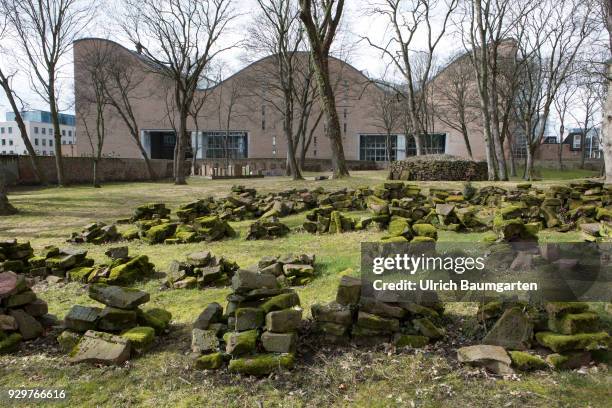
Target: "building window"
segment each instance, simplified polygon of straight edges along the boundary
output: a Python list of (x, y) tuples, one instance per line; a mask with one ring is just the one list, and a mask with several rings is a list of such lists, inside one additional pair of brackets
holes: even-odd
[(53, 141), (51, 138), (49, 141), (49, 146), (53, 146)]
[(348, 110), (345, 108), (343, 112), (344, 119), (346, 120), (348, 115)]
[(46, 146), (46, 139), (42, 139), (42, 146)]
[(41, 132), (44, 136), (46, 133), (46, 128), (41, 128)]
[(345, 135), (347, 132), (347, 124), (345, 121), (344, 126), (344, 130), (343, 128)]
[(276, 136), (273, 136), (272, 139), (272, 145), (275, 146), (276, 146)]
[(53, 129), (51, 128), (49, 128), (49, 130), (48, 134), (51, 135), (53, 134)]
[(6, 140), (4, 139), (1, 140), (3, 146), (6, 145)]
[(248, 157), (248, 140), (246, 132), (230, 131), (231, 132), (220, 131), (215, 132), (203, 132), (201, 136), (202, 140), (201, 146), (203, 146), (203, 158), (215, 159), (216, 158), (226, 158), (239, 159)]
[(579, 134), (575, 134), (573, 137), (572, 144), (572, 148), (575, 150), (580, 150), (581, 146), (581, 135)]
[(316, 158), (317, 154), (317, 150), (315, 149), (313, 152), (313, 156), (315, 156)]
[(317, 138), (318, 137), (314, 136), (314, 144), (316, 147), (317, 143)]
[(70, 130), (68, 130), (68, 136), (71, 137), (72, 135), (72, 131)]
[(12, 146), (13, 144), (13, 140), (9, 140), (9, 145)]
[(35, 145), (39, 146), (37, 145), (39, 145), (39, 140), (40, 139), (36, 138), (34, 140)]
[(39, 133), (39, 128), (38, 127), (34, 127), (34, 133), (37, 134)]
[(8, 127), (8, 133), (11, 134), (12, 134), (13, 127), (12, 129), (12, 127)]
[(66, 130), (64, 129), (62, 129), (61, 134), (62, 132), (62, 136), (66, 136)]
[(0, 129), (0, 134), (4, 134), (5, 133), (5, 129), (6, 128), (2, 127)]
[[(423, 154), (445, 154), (446, 148), (446, 134), (442, 133), (432, 133), (434, 134), (421, 135), (421, 141), (423, 149)], [(416, 143), (414, 137), (408, 136), (406, 139), (406, 156), (416, 156)]]
[(389, 136), (381, 134), (370, 134), (366, 135), (360, 135), (360, 160), (369, 161), (379, 161), (383, 162), (388, 161), (394, 161), (396, 157), (397, 145), (397, 135), (391, 135)]

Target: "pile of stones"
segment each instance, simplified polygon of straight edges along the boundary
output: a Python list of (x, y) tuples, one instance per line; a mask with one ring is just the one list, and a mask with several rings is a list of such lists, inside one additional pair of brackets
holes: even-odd
[(69, 353), (69, 361), (74, 363), (85, 362), (100, 364), (113, 364), (120, 365), (134, 355), (143, 353), (149, 349), (155, 340), (155, 336), (165, 333), (168, 329), (172, 316), (167, 310), (156, 308), (141, 311), (140, 306), (149, 301), (149, 294), (139, 290), (98, 283), (89, 286), (89, 298), (106, 305), (104, 308), (76, 305), (72, 307), (65, 317), (63, 324), (65, 329), (58, 337), (58, 342), (64, 351)]
[(46, 246), (38, 256), (34, 256), (28, 259), (29, 273), (34, 276), (45, 277), (49, 275), (55, 276), (60, 278), (64, 278), (68, 276), (72, 270), (83, 268), (88, 268), (94, 266), (94, 260), (86, 257), (88, 252), (86, 250), (66, 248), (60, 249), (54, 246)]
[(437, 181), (446, 180), (487, 180), (488, 175), (486, 162), (471, 160), (455, 156), (441, 154), (443, 155), (425, 155), (410, 157), (403, 160), (392, 162), (389, 167), (389, 174), (388, 178), (392, 180), (422, 180), (420, 181), (433, 180)]
[(9, 239), (11, 240), (0, 241), (0, 271), (13, 271), (19, 273), (26, 272), (29, 268), (28, 259), (33, 256), (34, 252), (29, 242), (19, 242), (15, 239)]
[[(588, 365), (593, 361), (609, 361), (610, 336), (607, 332), (601, 331), (598, 314), (590, 311), (587, 304), (579, 302), (548, 302), (543, 309), (522, 302), (497, 300), (481, 305), (477, 316), (482, 322), (493, 325), (483, 339), (481, 345), (470, 346), (458, 350), (458, 358), (460, 362), (483, 367), (497, 374), (513, 374), (514, 370), (525, 371), (548, 369), (573, 369)], [(533, 348), (538, 345), (550, 350), (546, 352), (545, 358), (532, 352)]]
[(106, 264), (93, 265), (77, 266), (67, 271), (66, 276), (69, 280), (87, 283), (99, 283), (128, 285), (151, 277), (155, 272), (155, 265), (151, 263), (146, 255), (129, 256), (129, 251), (127, 247), (115, 247), (109, 249), (104, 253), (110, 258), (110, 262)]
[(306, 220), (303, 224), (304, 230), (310, 233), (316, 233), (320, 234), (327, 233), (342, 233), (361, 229), (358, 224), (357, 220), (351, 217), (345, 215), (331, 206), (327, 205), (314, 209), (306, 215)]
[(392, 343), (399, 347), (407, 347), (419, 348), (441, 338), (445, 335), (445, 330), (440, 325), (444, 310), (441, 304), (437, 302), (431, 302), (426, 306), (415, 303), (399, 302), (384, 302), (371, 297), (361, 296), (362, 283), (360, 279), (343, 275), (338, 288), (335, 301), (327, 304), (314, 304), (311, 309), (314, 322), (315, 332), (319, 333), (326, 342), (334, 344), (347, 344), (351, 341), (360, 346), (373, 346), (385, 343)]
[(22, 340), (32, 340), (44, 335), (45, 329), (58, 324), (55, 316), (48, 314), (47, 302), (37, 298), (36, 294), (30, 289), (24, 275), (9, 271), (0, 273), (0, 354), (11, 352), (17, 349)]
[(228, 297), (228, 303), (225, 312), (220, 304), (214, 303), (208, 305), (193, 324), (192, 335), (192, 350), (195, 355), (195, 369), (220, 369), (227, 365), (230, 372), (256, 376), (265, 376), (278, 369), (291, 369), (294, 364), (294, 354), (298, 339), (297, 331), (301, 323), (302, 313), (299, 296), (291, 289), (280, 288), (274, 274), (260, 274), (246, 270), (238, 270), (232, 279), (232, 292)]
[(249, 226), (246, 240), (252, 240), (273, 239), (287, 235), (290, 231), (289, 227), (284, 224), (275, 216), (271, 216), (260, 219)]
[(186, 262), (174, 260), (170, 263), (169, 269), (167, 275), (167, 286), (172, 288), (179, 289), (204, 288), (214, 286), (224, 286), (229, 284), (234, 274), (238, 269), (238, 265), (222, 257), (217, 257), (207, 251), (193, 253), (188, 255)]
[(286, 254), (282, 256), (266, 256), (260, 259), (257, 265), (247, 268), (249, 271), (255, 271), (260, 274), (267, 274), (275, 276), (278, 282), (281, 287), (294, 286), (301, 286), (310, 283), (314, 278), (316, 273), (315, 268), (315, 254)]
[[(143, 220), (164, 219), (170, 218), (169, 217), (171, 210), (167, 208), (164, 203), (149, 203), (137, 207), (134, 209), (132, 217), (129, 220), (132, 223)], [(128, 221), (126, 219), (121, 221)]]
[(85, 226), (81, 232), (73, 232), (67, 242), (74, 243), (86, 243), (101, 244), (115, 242), (122, 238), (121, 234), (118, 233), (116, 225), (108, 225), (102, 222), (96, 222)]
[(136, 225), (128, 229), (121, 234), (125, 240), (138, 239), (150, 244), (169, 244), (190, 243), (206, 241), (209, 242), (235, 236), (235, 232), (228, 223), (217, 216), (205, 216), (193, 220), (190, 224), (175, 222), (168, 219), (158, 219), (142, 221), (137, 222)]

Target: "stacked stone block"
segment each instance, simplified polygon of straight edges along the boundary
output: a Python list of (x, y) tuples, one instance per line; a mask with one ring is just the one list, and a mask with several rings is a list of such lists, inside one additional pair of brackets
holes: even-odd
[(231, 279), (238, 268), (237, 264), (222, 257), (217, 257), (208, 251), (200, 251), (188, 255), (185, 262), (173, 260), (169, 266), (167, 283), (170, 287), (178, 289), (189, 288), (204, 288), (214, 286), (223, 286), (229, 284)]
[(84, 243), (101, 244), (115, 242), (123, 238), (118, 232), (115, 224), (108, 225), (102, 222), (96, 222), (85, 226), (81, 232), (73, 232), (67, 242), (76, 243)]
[(146, 352), (153, 343), (156, 335), (161, 335), (167, 331), (172, 316), (167, 310), (154, 308), (143, 311), (140, 307), (149, 301), (150, 297), (148, 293), (139, 290), (112, 285), (98, 283), (89, 286), (89, 297), (94, 300), (103, 304), (105, 308), (77, 305), (73, 306), (64, 318), (64, 330), (58, 338), (59, 345), (70, 355), (69, 361), (74, 363), (83, 362), (120, 365), (134, 355)]
[(271, 274), (258, 273), (246, 270), (238, 270), (232, 279), (232, 292), (228, 297), (228, 303), (225, 312), (219, 303), (209, 304), (193, 324), (192, 335), (192, 351), (196, 356), (195, 365), (196, 369), (219, 369), (227, 366), (230, 372), (258, 376), (265, 376), (278, 369), (291, 369), (294, 364), (294, 355), (298, 339), (298, 330), (301, 323), (302, 312), (298, 295), (292, 289), (280, 288), (275, 276)]

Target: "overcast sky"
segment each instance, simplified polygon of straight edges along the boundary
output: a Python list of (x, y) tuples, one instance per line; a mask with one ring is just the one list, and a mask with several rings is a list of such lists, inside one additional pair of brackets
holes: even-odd
[[(389, 80), (388, 63), (382, 57), (381, 53), (369, 45), (363, 38), (368, 37), (376, 44), (386, 44), (389, 28), (384, 18), (368, 13), (369, 0), (348, 0), (346, 5), (346, 9), (343, 19), (343, 33), (339, 39), (344, 48), (350, 47), (349, 61), (351, 64), (371, 77), (381, 78), (384, 74)], [(134, 48), (126, 39), (116, 21), (116, 16), (120, 14), (122, 0), (104, 0), (109, 6), (101, 8), (100, 15), (83, 36), (94, 36), (112, 39), (130, 48)], [(231, 30), (220, 40), (229, 43), (247, 39), (244, 34), (257, 9), (255, 0), (236, 0), (234, 8), (240, 16), (235, 20)], [(27, 104), (30, 109), (48, 110), (48, 106), (31, 88), (26, 74), (21, 69), (15, 80), (17, 93)], [(451, 26), (448, 33), (438, 47), (436, 58), (440, 63), (447, 60), (452, 56), (464, 51), (460, 36), (454, 33)], [(72, 55), (68, 55), (65, 60), (62, 75), (62, 89), (63, 109), (72, 114)], [(221, 58), (228, 68), (227, 76), (243, 67), (248, 62), (245, 49), (237, 48), (222, 54)], [(2, 46), (8, 49), (14, 58), (19, 58), (18, 47), (6, 41)], [(5, 95), (0, 93), (0, 113), (9, 110)], [(2, 62), (4, 69), (7, 64), (16, 66), (15, 61), (6, 61)], [(425, 39), (422, 32), (420, 38)]]

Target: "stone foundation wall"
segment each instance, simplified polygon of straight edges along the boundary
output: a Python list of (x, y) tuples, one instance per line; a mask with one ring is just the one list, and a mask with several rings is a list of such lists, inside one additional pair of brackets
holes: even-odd
[(393, 162), (389, 167), (389, 179), (394, 180), (429, 181), (437, 181), (441, 180), (456, 181), (472, 181), (487, 180), (487, 162), (478, 162), (445, 155), (427, 156), (415, 157), (405, 160)]

